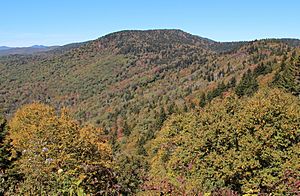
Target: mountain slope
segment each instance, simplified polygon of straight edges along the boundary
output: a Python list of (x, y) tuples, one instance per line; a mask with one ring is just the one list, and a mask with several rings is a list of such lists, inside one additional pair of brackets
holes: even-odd
[[(160, 129), (162, 119), (171, 114), (198, 108), (201, 95), (214, 89), (222, 82), (226, 84), (234, 77), (238, 82), (248, 69), (253, 70), (259, 65), (264, 64), (270, 67), (269, 74), (257, 77), (261, 86), (270, 83), (280, 63), (294, 52), (298, 51), (297, 47), (292, 47), (280, 40), (264, 40), (248, 42), (221, 43), (189, 34), (179, 30), (151, 30), (147, 31), (123, 31), (110, 34), (94, 40), (62, 49), (58, 48), (48, 52), (35, 55), (23, 55), (9, 56), (0, 58), (0, 70), (1, 74), (0, 83), (0, 104), (5, 113), (10, 114), (21, 105), (35, 101), (50, 103), (58, 108), (68, 106), (77, 118), (86, 121), (96, 124), (114, 135), (116, 139), (121, 140), (129, 145), (128, 150), (133, 150), (138, 146), (142, 147), (146, 141), (154, 137), (154, 133)], [(143, 154), (143, 149), (136, 148)], [(122, 137), (129, 134), (131, 137)]]

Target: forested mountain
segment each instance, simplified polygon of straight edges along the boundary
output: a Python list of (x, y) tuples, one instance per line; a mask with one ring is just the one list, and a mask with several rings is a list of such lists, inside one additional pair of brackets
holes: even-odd
[[(40, 142), (38, 135), (44, 135), (49, 138), (51, 132), (58, 142), (70, 139), (70, 146), (86, 145), (86, 148), (75, 148), (90, 158), (81, 161), (69, 151), (62, 150), (70, 159), (61, 159), (51, 167), (53, 171), (64, 166), (77, 174), (64, 176), (70, 183), (81, 180), (76, 189), (81, 192), (104, 194), (103, 189), (112, 194), (175, 194), (192, 195), (211, 192), (222, 195), (227, 191), (236, 194), (255, 192), (268, 193), (275, 191), (279, 193), (291, 193), (299, 187), (299, 157), (300, 127), (299, 116), (300, 68), (299, 53), (300, 41), (292, 39), (270, 39), (245, 42), (218, 42), (197, 36), (178, 30), (158, 30), (138, 31), (134, 30), (112, 33), (92, 41), (64, 46), (47, 52), (28, 55), (9, 55), (0, 57), (0, 109), (9, 121), (12, 133), (9, 137), (14, 145), (16, 164), (21, 168), (28, 168), (25, 155), (17, 155), (31, 146), (24, 145), (30, 137), (19, 138), (18, 134), (26, 134), (31, 126), (36, 127), (30, 132), (36, 143)], [(36, 182), (30, 179), (38, 180), (33, 171), (28, 171), (31, 175), (19, 177), (20, 193), (29, 193)], [(82, 165), (87, 165), (102, 157), (104, 162), (96, 162), (91, 171), (99, 171), (96, 177), (85, 170), (75, 170)], [(57, 185), (39, 185), (46, 192), (52, 189), (54, 195), (70, 185), (55, 184)], [(103, 179), (93, 188), (92, 178), (97, 178), (103, 174)], [(52, 145), (46, 147), (55, 151), (51, 156), (55, 157), (60, 149)], [(40, 166), (38, 170), (46, 176), (52, 172)], [(61, 177), (42, 178), (45, 183)], [(95, 150), (95, 158), (88, 154), (87, 149)], [(52, 129), (53, 126), (66, 135), (61, 136)], [(66, 106), (69, 112), (65, 119), (63, 110)], [(13, 187), (19, 187), (16, 181), (9, 190), (16, 191)], [(42, 133), (39, 128), (50, 131), (50, 133)], [(27, 119), (33, 119), (33, 124), (28, 123)], [(51, 186), (60, 187), (54, 191)], [(72, 132), (73, 136), (67, 135), (68, 131)], [(70, 120), (71, 116), (78, 121)], [(38, 161), (29, 164), (40, 164)]]

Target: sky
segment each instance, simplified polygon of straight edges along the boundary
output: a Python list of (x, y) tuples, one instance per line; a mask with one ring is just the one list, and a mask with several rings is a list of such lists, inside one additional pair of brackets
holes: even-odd
[(69, 0), (0, 0), (0, 46), (17, 46), (21, 47), (35, 45), (62, 45), (70, 43), (79, 42), (95, 39), (109, 33), (124, 30), (128, 30), (139, 29), (143, 30), (150, 29), (180, 29), (195, 35), (212, 39), (218, 41), (233, 41), (250, 40), (266, 38), (300, 38), (300, 0), (147, 0)]

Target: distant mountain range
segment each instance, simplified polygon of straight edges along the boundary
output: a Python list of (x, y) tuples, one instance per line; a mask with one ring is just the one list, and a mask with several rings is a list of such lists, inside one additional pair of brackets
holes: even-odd
[(0, 56), (10, 55), (17, 54), (31, 54), (39, 52), (44, 52), (52, 50), (57, 48), (60, 46), (52, 46), (36, 45), (32, 45), (34, 46), (26, 47), (14, 47), (0, 46)]
[(12, 48), (10, 47), (4, 46), (0, 46), (0, 51), (3, 50), (7, 50)]

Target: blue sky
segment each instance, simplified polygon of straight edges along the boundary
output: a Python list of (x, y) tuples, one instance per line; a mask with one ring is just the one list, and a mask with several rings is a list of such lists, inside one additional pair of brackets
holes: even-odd
[(150, 0), (146, 1), (140, 0), (109, 0), (105, 1), (99, 0), (0, 0), (0, 45), (15, 46), (28, 46), (37, 44), (50, 45), (60, 45), (75, 42), (79, 42), (94, 39), (109, 33), (126, 29), (149, 29), (172, 28), (181, 29), (190, 33), (218, 41), (228, 41), (249, 40), (265, 38), (280, 38), (285, 37), (296, 38), (300, 38), (300, 0)]

